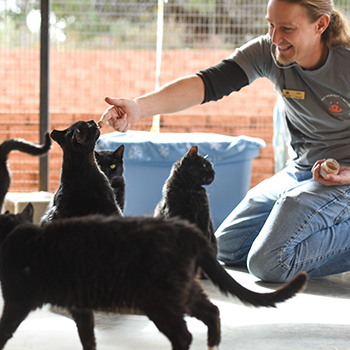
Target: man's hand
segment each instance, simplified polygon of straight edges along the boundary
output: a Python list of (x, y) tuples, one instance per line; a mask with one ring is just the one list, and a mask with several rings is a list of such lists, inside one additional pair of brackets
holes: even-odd
[(135, 123), (140, 119), (140, 114), (141, 112), (139, 107), (135, 101), (130, 99), (120, 98), (114, 98), (106, 97), (105, 100), (111, 106), (106, 109), (98, 123), (99, 127), (101, 128), (105, 126), (108, 121), (111, 127), (115, 129), (116, 131), (125, 132)]
[(325, 175), (325, 179), (319, 173), (322, 162), (326, 160), (324, 159), (320, 160), (318, 160), (314, 165), (312, 169), (313, 175), (313, 179), (324, 185), (328, 186), (343, 185), (350, 185), (350, 167), (344, 166), (340, 166), (339, 172), (337, 175), (329, 174)]

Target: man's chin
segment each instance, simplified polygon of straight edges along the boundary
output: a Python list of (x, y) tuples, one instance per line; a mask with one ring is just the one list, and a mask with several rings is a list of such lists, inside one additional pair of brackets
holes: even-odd
[(286, 57), (282, 57), (284, 56), (282, 55), (277, 52), (276, 55), (276, 61), (280, 64), (286, 66), (294, 62), (294, 60), (290, 58)]

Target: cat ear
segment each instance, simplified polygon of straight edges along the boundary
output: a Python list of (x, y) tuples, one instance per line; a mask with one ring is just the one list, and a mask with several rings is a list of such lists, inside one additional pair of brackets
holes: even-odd
[(63, 140), (66, 132), (66, 130), (61, 131), (57, 130), (54, 129), (51, 133), (50, 135), (52, 139), (60, 145), (62, 145)]
[(124, 145), (120, 145), (118, 149), (114, 151), (114, 155), (121, 159), (123, 157), (124, 149)]
[(23, 216), (28, 220), (31, 222), (33, 222), (34, 211), (34, 207), (33, 207), (32, 203), (28, 203), (28, 204), (24, 209), (21, 214)]
[(97, 160), (98, 162), (99, 158), (99, 153), (96, 151), (94, 151), (96, 161)]
[(188, 151), (187, 155), (191, 157), (194, 156), (196, 156), (198, 153), (198, 146), (192, 146), (192, 148)]

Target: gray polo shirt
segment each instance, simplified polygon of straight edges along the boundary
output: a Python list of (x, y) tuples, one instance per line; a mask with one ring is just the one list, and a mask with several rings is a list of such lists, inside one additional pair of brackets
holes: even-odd
[[(209, 87), (209, 91), (220, 90), (219, 95), (214, 98), (218, 99), (232, 92), (237, 91), (246, 84), (250, 84), (259, 77), (267, 77), (274, 84), (276, 89), (283, 97), (285, 115), (291, 135), (291, 144), (297, 155), (295, 162), (299, 168), (309, 170), (317, 160), (330, 157), (338, 160), (340, 164), (350, 166), (350, 50), (346, 49), (330, 50), (326, 62), (321, 68), (311, 71), (304, 70), (295, 63), (287, 67), (277, 66), (271, 54), (271, 40), (268, 34), (254, 39), (236, 50), (228, 59), (224, 60), (218, 65), (198, 73)], [(251, 103), (255, 103), (253, 97)]]

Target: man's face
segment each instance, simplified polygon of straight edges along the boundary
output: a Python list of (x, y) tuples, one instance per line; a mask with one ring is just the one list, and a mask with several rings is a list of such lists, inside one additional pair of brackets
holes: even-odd
[(277, 0), (270, 0), (267, 7), (267, 13), (266, 18), (269, 23), (269, 34), (276, 49), (275, 53), (277, 61), (281, 64), (286, 65), (295, 62), (305, 69), (315, 69), (320, 62), (321, 57), (324, 53), (324, 47), (321, 43), (321, 35), (324, 30), (320, 29), (319, 21), (313, 23), (306, 17), (304, 8), (297, 4), (292, 4)]

